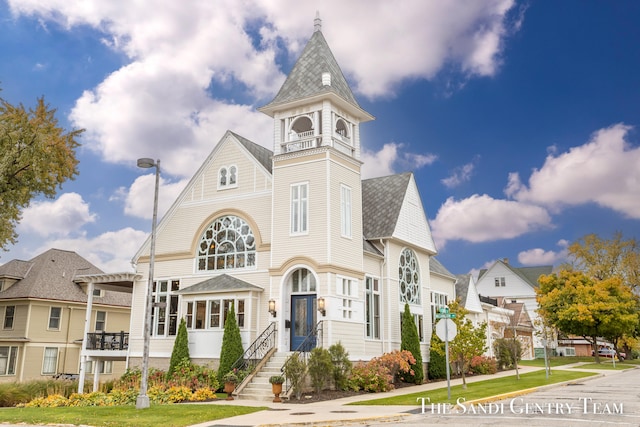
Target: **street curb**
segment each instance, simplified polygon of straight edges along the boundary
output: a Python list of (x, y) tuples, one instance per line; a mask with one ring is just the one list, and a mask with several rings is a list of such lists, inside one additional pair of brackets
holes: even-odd
[[(342, 426), (372, 422), (377, 423), (400, 422), (406, 418), (412, 416), (412, 414), (406, 413), (398, 413), (396, 414), (384, 415), (358, 418), (348, 419), (338, 419), (330, 420), (301, 422), (287, 423), (286, 426), (305, 427), (321, 427)], [(254, 427), (282, 427), (283, 424), (275, 424), (259, 424)]]

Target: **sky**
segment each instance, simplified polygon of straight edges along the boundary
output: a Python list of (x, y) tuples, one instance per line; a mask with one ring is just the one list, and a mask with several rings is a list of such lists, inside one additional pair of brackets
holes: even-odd
[(0, 0), (0, 96), (14, 105), (35, 106), (39, 96), (57, 110), (56, 117), (65, 129), (85, 129), (78, 148), (79, 176), (63, 185), (54, 199), (34, 198), (18, 226), (19, 242), (0, 254), (0, 265), (12, 259), (27, 260), (51, 248), (73, 250), (107, 272), (132, 271), (131, 260), (152, 229), (154, 170), (136, 168), (136, 158), (149, 157), (161, 160), (159, 216), (165, 212), (227, 129), (273, 150), (271, 118), (256, 110), (272, 100), (312, 33), (316, 11), (322, 20), (322, 31), (361, 106), (377, 119), (361, 125), (363, 178), (413, 171), (438, 251), (437, 257), (452, 274), (473, 273), (507, 257), (513, 266), (558, 265), (566, 260), (568, 245), (592, 232), (607, 240), (620, 231), (626, 240), (640, 236), (640, 2), (593, 0), (534, 1), (498, 0), (349, 0), (212, 0), (208, 1), (142, 0)]

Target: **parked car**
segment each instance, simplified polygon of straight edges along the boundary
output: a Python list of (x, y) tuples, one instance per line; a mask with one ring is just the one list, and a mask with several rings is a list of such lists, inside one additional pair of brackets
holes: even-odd
[[(599, 357), (613, 358), (616, 353), (614, 349), (608, 348), (602, 348), (598, 350), (598, 353)], [(626, 354), (621, 352), (619, 353), (618, 354), (618, 359), (622, 361), (626, 358)]]

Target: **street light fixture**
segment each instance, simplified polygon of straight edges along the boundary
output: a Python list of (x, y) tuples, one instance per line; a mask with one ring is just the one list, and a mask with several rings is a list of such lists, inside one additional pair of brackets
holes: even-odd
[(149, 363), (149, 353), (151, 329), (152, 300), (152, 296), (154, 269), (155, 243), (156, 236), (157, 214), (160, 168), (160, 160), (153, 161), (153, 159), (147, 158), (141, 158), (137, 160), (137, 166), (141, 168), (147, 168), (156, 167), (154, 202), (150, 244), (150, 254), (148, 283), (146, 291), (144, 327), (143, 336), (144, 341), (143, 346), (142, 367), (140, 391), (136, 401), (136, 408), (139, 409), (149, 408), (151, 403), (147, 394)]

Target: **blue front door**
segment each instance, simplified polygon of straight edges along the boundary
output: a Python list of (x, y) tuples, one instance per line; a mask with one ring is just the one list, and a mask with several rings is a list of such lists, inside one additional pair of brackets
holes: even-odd
[(316, 345), (315, 336), (305, 344), (304, 348), (299, 348), (310, 333), (314, 330), (316, 322), (316, 295), (291, 295), (291, 350), (311, 351)]

